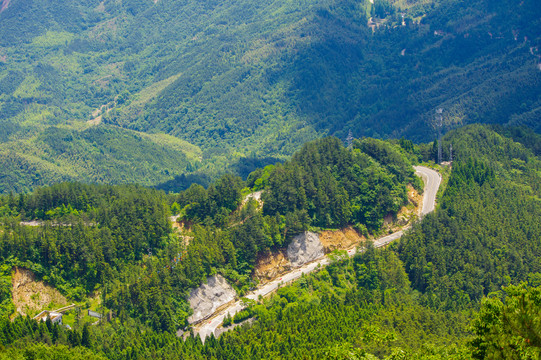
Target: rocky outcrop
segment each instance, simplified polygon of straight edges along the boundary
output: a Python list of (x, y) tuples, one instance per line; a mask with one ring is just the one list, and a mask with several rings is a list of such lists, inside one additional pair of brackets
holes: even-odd
[(211, 315), (224, 305), (234, 300), (236, 295), (235, 291), (220, 274), (208, 278), (206, 283), (197, 288), (192, 290), (188, 299), (190, 305), (194, 312), (188, 319), (189, 324), (197, 322), (206, 318)]
[(324, 249), (317, 233), (309, 232), (305, 232), (294, 237), (287, 249), (287, 255), (293, 268), (302, 266), (304, 264), (312, 261), (324, 256)]
[(258, 258), (254, 272), (255, 276), (260, 282), (260, 284), (263, 284), (290, 270), (291, 268), (291, 264), (287, 258), (285, 250), (282, 250), (274, 252), (265, 255)]

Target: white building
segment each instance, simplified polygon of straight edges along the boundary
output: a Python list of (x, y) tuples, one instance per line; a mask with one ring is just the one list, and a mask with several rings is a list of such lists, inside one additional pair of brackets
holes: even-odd
[(50, 318), (52, 323), (57, 323), (61, 325), (62, 323), (62, 318), (63, 314), (57, 312), (44, 310), (33, 318), (34, 320), (39, 321), (46, 321), (48, 317), (49, 318)]

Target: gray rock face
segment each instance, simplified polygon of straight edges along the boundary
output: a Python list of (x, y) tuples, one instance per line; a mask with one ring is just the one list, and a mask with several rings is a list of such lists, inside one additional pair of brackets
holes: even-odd
[(193, 311), (195, 312), (187, 319), (190, 324), (197, 322), (211, 315), (220, 307), (235, 299), (236, 293), (235, 291), (220, 274), (207, 278), (207, 284), (203, 284), (198, 288), (191, 291), (188, 300)]
[(299, 267), (306, 263), (310, 262), (324, 256), (324, 248), (319, 238), (318, 234), (311, 232), (305, 232), (294, 237), (287, 249), (287, 255), (292, 267)]

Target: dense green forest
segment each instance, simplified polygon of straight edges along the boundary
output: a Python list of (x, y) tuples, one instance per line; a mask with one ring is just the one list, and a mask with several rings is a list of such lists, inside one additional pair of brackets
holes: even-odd
[[(0, 37), (0, 148), (2, 169), (0, 192), (24, 191), (63, 180), (108, 183), (139, 183), (177, 192), (195, 182), (207, 185), (229, 169), (245, 176), (255, 168), (239, 169), (269, 158), (285, 160), (308, 141), (330, 134), (344, 139), (350, 130), (355, 137), (402, 137), (425, 141), (434, 139), (433, 109), (443, 106), (446, 129), (474, 122), (525, 125), (539, 129), (541, 74), (539, 70), (541, 11), (536, 1), (440, 0), (397, 1), (309, 0), (300, 2), (231, 0), (223, 1), (137, 0), (79, 1), (10, 0), (2, 2)], [(123, 139), (122, 152), (110, 142), (110, 136)], [(74, 146), (62, 146), (60, 139), (74, 138)], [(59, 141), (59, 147), (51, 146), (49, 140)]]
[[(242, 295), (253, 284), (251, 275), (255, 258), (270, 249), (286, 245), (291, 234), (307, 228), (342, 227), (339, 214), (348, 214), (347, 223), (376, 232), (380, 223), (361, 213), (370, 208), (377, 214), (395, 210), (405, 184), (414, 182), (411, 163), (432, 155), (432, 144), (415, 145), (407, 141), (384, 142), (372, 139), (355, 140), (350, 148), (344, 148), (336, 138), (327, 138), (306, 144), (290, 161), (254, 171), (245, 182), (233, 175), (225, 175), (206, 189), (196, 184), (180, 194), (171, 195), (137, 186), (114, 186), (67, 183), (38, 189), (31, 194), (1, 196), (2, 232), (0, 254), (3, 261), (0, 302), (4, 318), (0, 326), (1, 357), (10, 358), (47, 358), (53, 354), (67, 358), (102, 357), (112, 359), (163, 358), (221, 359), (240, 358), (426, 359), (443, 358), (470, 359), (499, 358), (533, 359), (539, 356), (541, 263), (540, 182), (541, 159), (534, 152), (537, 136), (527, 130), (476, 125), (452, 131), (443, 138), (444, 145), (453, 144), (455, 162), (436, 211), (414, 225), (400, 241), (383, 250), (365, 243), (366, 250), (351, 258), (340, 252), (333, 254), (333, 264), (278, 290), (274, 296), (254, 303), (227, 323), (252, 317), (256, 320), (204, 342), (189, 335), (185, 341), (175, 335), (176, 330), (183, 327), (190, 310), (186, 302), (187, 290), (199, 285), (207, 275), (222, 273)], [(113, 313), (113, 320), (93, 327), (82, 320), (71, 329), (18, 316), (13, 322), (4, 317), (13, 312), (9, 282), (11, 266), (28, 267), (76, 301), (82, 300), (93, 290), (101, 291), (104, 309)], [(192, 230), (188, 246), (171, 229), (168, 217), (173, 209)], [(264, 204), (261, 209), (254, 201), (239, 206), (245, 193), (264, 189)], [(19, 220), (39, 219), (46, 222), (38, 227), (19, 226)], [(367, 198), (372, 182), (381, 186), (378, 192), (388, 197)], [(328, 185), (325, 198), (309, 189)]]
[[(407, 203), (406, 184), (420, 185), (405, 152), (399, 145), (372, 139), (357, 141), (351, 149), (346, 149), (337, 138), (325, 138), (305, 145), (290, 161), (250, 173), (248, 184), (235, 175), (225, 175), (207, 188), (195, 184), (185, 191), (175, 195), (132, 185), (88, 185), (80, 183), (64, 183), (36, 189), (32, 194), (7, 195), (0, 198), (0, 216), (4, 218), (0, 254), (7, 265), (26, 267), (73, 299), (80, 301), (95, 290), (102, 291), (105, 305), (122, 319), (133, 317), (159, 331), (171, 331), (186, 325), (186, 319), (190, 312), (186, 300), (189, 290), (200, 285), (209, 275), (220, 271), (242, 294), (255, 284), (251, 277), (257, 256), (287, 245), (292, 236), (309, 228), (337, 228), (352, 224), (365, 234), (380, 231), (385, 215), (395, 214)], [(180, 215), (179, 220), (192, 226), (190, 232), (182, 236), (172, 231), (169, 218), (172, 210)], [(261, 212), (254, 200), (242, 206), (243, 192), (263, 189), (265, 206)], [(282, 182), (284, 168), (298, 175), (289, 182)], [(43, 222), (41, 226), (33, 227), (19, 224), (19, 220), (35, 220)], [(294, 206), (285, 206), (280, 200), (288, 197), (295, 198)], [(185, 236), (192, 237), (188, 245), (182, 240)], [(12, 311), (7, 301), (5, 312)]]
[[(538, 359), (541, 355), (541, 59), (541, 7), (538, 0), (306, 0), (300, 1), (196, 0), (4, 0), (0, 2), (0, 359), (299, 359)], [(411, 166), (421, 163), (437, 168), (445, 175), (436, 211), (415, 223), (398, 242), (377, 250), (368, 241), (353, 259), (338, 251), (331, 255), (332, 264), (279, 289), (273, 296), (253, 302), (223, 325), (246, 323), (204, 343), (190, 331), (188, 294), (213, 274), (222, 274), (241, 297), (258, 285), (254, 272), (257, 259), (284, 249), (298, 233), (350, 227), (368, 238), (385, 234), (384, 219), (408, 204), (407, 188), (423, 189)], [(16, 315), (12, 294), (13, 268), (26, 268), (78, 306), (69, 313), (71, 328)], [(435, 115), (436, 108), (443, 108), (443, 159), (454, 158), (451, 166), (434, 165), (438, 148)], [(107, 316), (95, 325), (79, 311), (92, 308)], [(261, 191), (261, 202), (246, 196)]]
[[(140, 183), (144, 185), (152, 185), (166, 180), (185, 171), (196, 169), (200, 162), (198, 158), (199, 149), (172, 137), (151, 135), (123, 130), (113, 127), (91, 127), (80, 131), (52, 126), (47, 128), (41, 134), (32, 137), (31, 141), (23, 140), (17, 141), (16, 147), (20, 150), (15, 152), (9, 145), (0, 144), (0, 160), (3, 166), (0, 170), (0, 193), (19, 192), (27, 192), (37, 187), (63, 181), (83, 181), (89, 183)], [(198, 177), (195, 181), (201, 181)]]

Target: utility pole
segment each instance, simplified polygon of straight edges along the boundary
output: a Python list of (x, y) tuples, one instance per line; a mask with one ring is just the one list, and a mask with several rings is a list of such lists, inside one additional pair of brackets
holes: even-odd
[(443, 112), (443, 108), (438, 108), (436, 111), (436, 125), (438, 132), (438, 156), (437, 163), (440, 164), (442, 160), (442, 139), (441, 141), (443, 122), (443, 118), (442, 114)]
[(347, 137), (346, 140), (347, 147), (348, 149), (351, 148), (353, 140), (354, 140), (354, 138), (351, 130), (350, 129)]
[(449, 160), (451, 164), (453, 161), (452, 146), (452, 144), (450, 144), (450, 155)]

